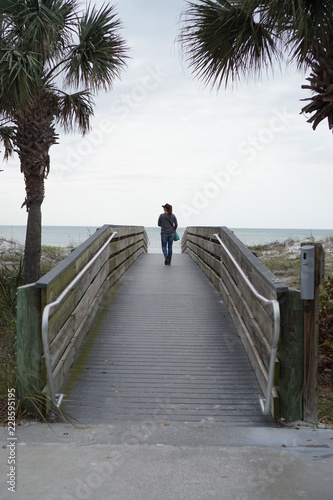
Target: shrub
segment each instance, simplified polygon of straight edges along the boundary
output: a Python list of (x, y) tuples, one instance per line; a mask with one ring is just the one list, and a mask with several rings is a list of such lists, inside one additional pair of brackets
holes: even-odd
[(333, 278), (329, 276), (328, 277), (321, 288), (319, 310), (319, 375), (322, 379), (321, 382), (325, 385), (333, 385), (333, 368), (332, 364), (333, 356)]

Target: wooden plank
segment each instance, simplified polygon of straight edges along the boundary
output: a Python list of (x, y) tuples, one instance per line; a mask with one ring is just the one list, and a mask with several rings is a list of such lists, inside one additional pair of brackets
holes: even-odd
[(80, 302), (91, 286), (91, 282), (98, 281), (98, 275), (106, 277), (109, 272), (108, 256), (102, 254), (100, 259), (97, 260), (88, 271), (77, 283), (74, 289), (70, 291), (63, 301), (60, 307), (53, 312), (51, 311), (49, 322), (49, 341), (52, 342), (57, 335), (59, 330), (61, 329), (76, 307)]
[(238, 270), (234, 265), (230, 257), (223, 251), (222, 263), (223, 261), (223, 267), (229, 275), (233, 278), (234, 282), (242, 291), (245, 300), (250, 304), (252, 300), (253, 294), (250, 289), (245, 283), (243, 278), (241, 274)]
[(293, 290), (289, 290), (285, 297), (280, 298), (281, 320), (281, 332), (280, 349), (278, 354), (280, 361), (280, 375), (278, 391), (280, 398), (280, 415), (288, 422), (293, 422), (299, 420), (303, 420), (303, 377), (304, 369), (303, 365), (304, 351), (304, 329), (303, 325), (304, 315), (304, 306), (303, 302), (300, 298), (300, 292)]
[[(59, 391), (77, 355), (87, 333), (102, 303), (105, 299), (105, 296), (108, 291), (120, 278), (125, 272), (142, 253), (144, 253), (144, 247), (140, 246), (136, 249), (135, 253), (125, 260), (122, 259), (123, 266), (121, 266), (109, 276), (103, 291), (95, 302), (89, 306), (90, 312), (89, 321), (85, 321), (85, 318), (81, 316), (81, 323), (75, 326), (75, 318), (77, 311), (74, 311), (72, 317), (69, 318), (68, 322), (64, 327), (64, 331), (71, 330), (71, 338), (66, 339), (68, 342), (59, 347), (53, 358), (54, 364), (54, 382), (55, 386)], [(82, 310), (87, 310), (84, 306)]]
[(198, 248), (196, 247), (191, 243), (189, 247), (197, 254), (201, 261), (202, 261), (206, 264), (205, 265), (209, 267), (218, 275), (220, 274), (220, 261), (219, 261), (213, 256), (209, 254), (202, 248)]
[(37, 282), (35, 286), (47, 290), (43, 294), (43, 300), (42, 307), (55, 300), (91, 259), (113, 232), (111, 227), (107, 226), (104, 226), (85, 242), (77, 248), (65, 259)]
[(191, 236), (189, 239), (190, 242), (198, 247), (203, 249), (209, 254), (214, 254), (212, 255), (220, 256), (221, 250), (221, 245), (214, 238), (214, 241), (205, 240), (200, 238), (196, 236)]
[[(242, 318), (242, 322), (246, 325), (247, 335), (251, 338), (251, 342), (255, 347), (257, 353), (256, 356), (259, 356), (261, 361), (265, 367), (266, 372), (269, 366), (271, 348), (262, 331), (259, 324), (256, 321), (249, 307), (243, 299), (242, 295), (237, 287), (232, 285), (233, 284), (229, 276), (229, 281), (227, 285), (228, 278), (225, 274), (224, 289), (228, 290), (228, 297), (232, 300), (228, 302), (235, 309), (235, 313), (238, 317)], [(216, 274), (212, 272), (211, 267), (207, 266), (203, 260), (196, 254), (192, 254), (191, 256), (195, 255), (195, 260), (204, 272), (208, 278), (212, 281), (215, 286), (219, 287), (221, 286), (220, 281)], [(279, 374), (279, 361), (276, 359), (276, 373)]]
[[(266, 393), (268, 373), (264, 365), (258, 352), (243, 320), (239, 314), (228, 291), (224, 287), (223, 283), (221, 281), (221, 294), (228, 307), (228, 310), (231, 316), (242, 341), (260, 386), (264, 394)], [(272, 390), (271, 412), (275, 419), (279, 417), (279, 396), (274, 386)]]
[[(147, 245), (147, 236), (143, 228), (135, 228), (128, 226), (117, 231), (118, 238), (112, 241), (113, 247), (109, 246), (92, 265), (86, 273), (64, 300), (60, 308), (50, 317), (49, 326), (50, 349), (52, 354), (52, 362), (56, 374), (57, 387), (61, 383), (66, 374), (64, 371), (69, 367), (76, 354), (75, 347), (81, 343), (87, 330), (97, 311), (99, 305), (108, 289), (145, 249)], [(82, 262), (87, 263), (91, 258), (91, 254), (99, 250), (98, 245), (102, 245), (113, 231), (115, 231), (115, 227), (107, 226), (108, 231), (104, 230), (101, 244), (101, 238), (94, 238), (89, 246), (79, 252), (76, 259), (71, 261), (69, 265), (62, 266), (58, 276), (52, 276), (49, 288), (43, 289), (44, 303), (49, 303), (56, 293), (62, 292), (59, 283), (64, 283), (64, 274), (67, 281), (69, 275), (74, 276), (83, 267)], [(45, 365), (42, 359), (42, 371), (45, 371)], [(117, 270), (113, 271), (112, 266), (116, 266)]]
[(236, 259), (245, 271), (245, 274), (250, 273), (249, 278), (254, 281), (252, 282), (257, 284), (256, 289), (258, 286), (258, 292), (269, 299), (274, 299), (281, 294), (285, 293), (289, 288), (284, 283), (279, 281), (273, 273), (264, 266), (264, 265), (228, 228), (222, 227), (220, 230), (219, 235), (231, 253)]
[[(272, 417), (262, 417), (258, 396), (260, 389), (239, 337), (219, 294), (188, 255), (175, 255), (172, 266), (165, 267), (159, 255), (152, 254), (141, 257), (119, 282), (117, 292), (101, 311), (87, 337), (78, 360), (62, 390), (66, 394), (65, 410), (82, 423), (107, 422), (113, 425), (123, 421), (141, 422), (147, 418), (168, 423), (172, 421), (211, 423), (217, 422), (222, 425), (273, 425)], [(166, 304), (174, 297), (175, 289), (179, 300), (172, 302), (172, 315)]]
[(121, 227), (109, 225), (105, 225), (93, 235), (88, 240), (78, 247), (65, 259), (61, 263), (40, 279), (37, 283), (37, 287), (48, 289), (48, 294), (44, 296), (48, 304), (50, 302), (59, 295), (64, 288), (68, 285), (77, 274), (89, 261), (110, 236), (113, 232), (117, 231), (117, 236), (110, 242), (111, 253), (114, 243), (120, 242), (120, 246), (124, 247), (124, 240), (127, 236), (131, 237), (135, 235), (138, 240), (142, 241), (143, 246), (147, 245), (147, 236), (143, 227), (132, 227), (134, 226)]
[[(267, 307), (258, 300), (243, 279), (239, 272), (230, 263), (230, 268), (222, 264), (221, 271), (221, 275), (222, 279), (228, 279), (228, 284), (239, 289), (245, 302), (249, 305), (254, 317), (260, 326), (266, 338), (270, 342), (272, 343), (274, 326), (273, 319), (273, 310), (271, 307)], [(227, 278), (227, 276), (233, 280)]]
[(229, 294), (232, 299), (234, 307), (237, 309), (239, 315), (243, 320), (247, 327), (248, 332), (267, 370), (268, 368), (271, 348), (262, 330), (261, 326), (257, 321), (251, 307), (244, 299), (241, 291), (239, 288), (234, 286), (227, 274), (225, 274), (222, 281), (224, 286), (228, 291)]
[(117, 267), (123, 264), (131, 257), (132, 253), (137, 253), (141, 247), (142, 249), (141, 242), (134, 243), (132, 240), (131, 247), (127, 248), (127, 245), (124, 249), (124, 241), (119, 241), (116, 246), (122, 250), (114, 257), (112, 256), (109, 260), (109, 250), (107, 249), (102, 253), (100, 257), (92, 266), (87, 273), (77, 284), (74, 290), (70, 292), (63, 302), (60, 308), (54, 312), (50, 318), (49, 329), (49, 334), (50, 342), (52, 342), (58, 333), (72, 313), (72, 312), (90, 287), (90, 283), (95, 280), (97, 275), (101, 274), (103, 282), (109, 272), (109, 268)]
[(220, 280), (219, 276), (217, 276), (215, 272), (208, 266), (206, 264), (203, 260), (199, 258), (199, 256), (190, 249), (188, 249), (187, 252), (189, 255), (200, 268), (204, 273), (217, 289), (218, 289)]
[[(239, 272), (235, 267), (232, 261), (220, 245), (222, 260), (221, 270), (219, 273), (218, 265), (214, 268), (216, 272), (223, 275), (223, 270), (226, 269), (232, 276), (236, 285), (241, 289), (242, 293), (253, 310), (254, 316), (265, 334), (267, 339), (271, 342), (273, 337), (273, 309), (265, 307), (262, 303), (257, 300), (243, 279)], [(266, 297), (277, 300), (277, 295), (275, 287), (272, 288), (272, 285), (268, 285), (267, 280), (263, 280), (262, 276), (258, 273), (256, 268), (251, 267), (248, 257), (244, 257), (239, 248), (234, 246), (229, 250), (236, 252), (236, 258), (255, 288), (260, 289), (266, 293)], [(207, 249), (209, 249), (210, 242), (206, 241), (205, 244)], [(229, 243), (224, 233), (224, 242), (225, 244)], [(204, 259), (204, 254), (199, 255)]]
[(109, 290), (107, 282), (103, 291), (99, 295), (95, 297), (94, 303), (91, 306), (89, 317), (87, 320), (83, 320), (74, 333), (69, 343), (66, 348), (61, 354), (54, 368), (53, 377), (54, 375), (54, 384), (57, 391), (59, 392), (68, 373), (76, 358), (88, 332), (99, 310), (105, 299), (106, 294)]
[[(197, 240), (199, 247), (203, 239), (211, 239), (213, 244), (214, 233), (217, 233), (246, 274), (253, 282), (259, 293), (270, 299), (275, 299), (279, 293), (284, 293), (287, 289), (286, 284), (278, 282), (276, 276), (267, 269), (257, 258), (228, 228), (222, 227), (210, 227), (206, 228), (194, 227), (187, 228), (186, 237), (190, 239), (194, 236)], [(222, 254), (226, 257), (225, 251), (220, 246)], [(209, 240), (205, 243), (209, 245)], [(183, 245), (187, 244), (186, 240)], [(227, 266), (230, 267), (230, 262)]]
[[(241, 338), (245, 342), (247, 350), (256, 373), (260, 380), (261, 385), (264, 391), (267, 385), (268, 369), (270, 358), (270, 346), (268, 339), (271, 341), (273, 336), (273, 312), (268, 310), (258, 300), (253, 294), (243, 280), (243, 278), (235, 267), (231, 259), (221, 247), (226, 263), (220, 265), (207, 251), (210, 246), (210, 242), (205, 239), (203, 243), (198, 236), (194, 237), (190, 235), (191, 240), (186, 243), (187, 250), (214, 284), (218, 285), (219, 280), (216, 273), (220, 274), (223, 280), (229, 284), (222, 285), (228, 292), (226, 296), (228, 305), (233, 308), (233, 319), (237, 327), (242, 330)], [(273, 389), (273, 393), (272, 411), (276, 415), (278, 414), (279, 400), (276, 389)], [(279, 366), (279, 360), (276, 360), (276, 382), (278, 382)], [(274, 288), (270, 292), (271, 296), (278, 297)], [(265, 281), (262, 290), (268, 286)], [(249, 268), (247, 274), (251, 274)], [(240, 254), (238, 259), (242, 260)], [(262, 330), (260, 325), (264, 326)]]
[(123, 266), (125, 271), (131, 264), (133, 256), (140, 255), (144, 250), (141, 244), (141, 242), (137, 242), (135, 245), (129, 248), (124, 248), (116, 255), (112, 255), (110, 259), (110, 270), (113, 270)]
[[(89, 284), (90, 278), (84, 286), (84, 296), (76, 290), (75, 293), (76, 299), (71, 301), (72, 308), (67, 305), (68, 314), (65, 314), (66, 306), (65, 304), (61, 307), (62, 321), (60, 329), (58, 323), (52, 323), (53, 330), (58, 327), (56, 334), (50, 336), (52, 343), (50, 348), (53, 358), (54, 365), (56, 365), (67, 347), (81, 326), (82, 323), (86, 321), (88, 310), (91, 315), (91, 310), (95, 300), (96, 296), (100, 293), (109, 274), (109, 268), (105, 264), (98, 274), (91, 273), (97, 277)], [(126, 250), (120, 258), (120, 263), (123, 264), (123, 269), (118, 272), (118, 279), (133, 262), (132, 255), (126, 258)], [(132, 251), (136, 251), (135, 258), (139, 257), (137, 245), (132, 246)], [(114, 259), (119, 261), (119, 255)], [(103, 265), (104, 258), (100, 261)], [(74, 296), (74, 292), (70, 295)], [(111, 283), (114, 284), (115, 280)]]
[(43, 351), (41, 333), (41, 291), (32, 285), (27, 285), (18, 288), (17, 293), (17, 366), (16, 370), (17, 376), (17, 394), (26, 409), (34, 411), (36, 409), (28, 397), (41, 390), (45, 383), (42, 377), (41, 359)]
[(80, 325), (87, 320), (88, 315), (90, 316), (92, 312), (92, 308), (97, 296), (102, 293), (103, 288), (108, 275), (108, 270), (104, 267), (104, 274), (100, 273), (96, 279), (90, 285), (85, 294), (78, 303), (66, 320), (50, 345), (50, 349), (52, 356), (52, 361), (54, 366), (57, 364), (64, 351), (70, 343), (72, 338), (76, 333)]
[[(106, 286), (104, 291), (95, 303), (89, 305), (91, 311), (93, 309), (89, 316), (89, 322), (85, 321), (81, 316), (82, 322), (73, 328), (72, 337), (67, 345), (65, 345), (65, 351), (63, 344), (54, 355), (54, 360), (55, 364), (54, 371), (54, 379), (55, 387), (59, 390), (65, 379), (69, 370), (73, 363), (76, 357), (87, 332), (88, 331), (95, 316), (98, 311), (106, 293), (111, 287), (125, 272), (128, 267), (145, 251), (141, 248), (133, 255), (124, 262), (127, 263), (112, 274), (115, 275), (111, 281), (108, 280), (108, 285)], [(75, 311), (73, 314), (73, 318), (69, 318), (68, 324), (64, 328), (65, 331), (71, 328), (71, 323), (74, 323)]]
[(303, 415), (306, 422), (317, 424), (318, 420), (318, 399), (317, 395), (318, 365), (318, 350), (319, 328), (319, 287), (323, 280), (323, 270), (324, 252), (321, 244), (315, 243), (315, 283), (314, 300), (304, 300), (304, 380), (303, 403)]
[[(273, 338), (274, 323), (273, 322), (273, 312), (272, 308), (265, 307), (253, 294), (246, 283), (244, 281), (238, 270), (234, 267), (229, 257), (227, 257), (228, 265), (222, 264), (200, 248), (198, 248), (189, 242), (188, 247), (199, 256), (199, 258), (211, 267), (215, 272), (215, 274), (221, 275), (222, 279), (228, 282), (228, 286), (236, 288), (240, 291), (242, 297), (248, 304), (253, 313), (253, 317), (260, 326), (261, 329), (267, 340), (271, 342)], [(263, 345), (267, 342), (263, 339)]]

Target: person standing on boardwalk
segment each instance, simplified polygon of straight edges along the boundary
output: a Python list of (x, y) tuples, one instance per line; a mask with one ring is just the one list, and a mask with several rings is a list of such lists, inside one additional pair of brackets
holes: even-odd
[(165, 265), (171, 265), (172, 255), (172, 247), (176, 230), (178, 226), (177, 218), (172, 211), (172, 205), (167, 203), (161, 206), (164, 208), (164, 213), (160, 214), (158, 221), (158, 226), (161, 227), (161, 240), (162, 250), (165, 260)]

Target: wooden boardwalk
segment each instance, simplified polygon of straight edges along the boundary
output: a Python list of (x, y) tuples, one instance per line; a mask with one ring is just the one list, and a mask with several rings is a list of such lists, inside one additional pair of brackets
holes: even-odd
[(112, 290), (109, 298), (99, 313), (76, 362), (62, 391), (65, 395), (64, 410), (81, 423), (111, 423), (127, 421), (139, 422), (153, 419), (161, 423), (178, 422), (217, 423), (221, 425), (264, 426), (274, 425), (273, 418), (262, 416), (258, 400), (262, 394), (243, 346), (221, 297), (210, 282), (187, 254), (174, 254), (172, 266), (165, 266), (162, 254), (145, 254), (140, 257), (123, 276)]

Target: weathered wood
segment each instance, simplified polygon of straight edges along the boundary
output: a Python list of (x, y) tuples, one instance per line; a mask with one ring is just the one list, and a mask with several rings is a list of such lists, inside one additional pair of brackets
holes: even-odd
[(274, 299), (281, 294), (285, 293), (289, 288), (282, 282), (267, 268), (264, 265), (234, 234), (231, 230), (225, 227), (219, 228), (219, 235), (231, 253), (236, 259), (246, 274), (249, 273), (249, 280), (253, 283), (260, 294), (269, 299)]
[(89, 279), (83, 280), (85, 293), (77, 292), (77, 296), (81, 299), (73, 302), (74, 306), (66, 322), (55, 338), (53, 343), (54, 355), (53, 353), (54, 381), (55, 387), (60, 388), (84, 338), (95, 315), (107, 291), (145, 250), (145, 246), (143, 241), (141, 232), (138, 233), (140, 239), (137, 242), (133, 235), (133, 230), (129, 227), (118, 232), (122, 235), (116, 242), (115, 248), (111, 248), (110, 257), (106, 267), (105, 258), (100, 259), (102, 266), (98, 273), (95, 272), (89, 273), (92, 281), (88, 287), (86, 288), (87, 283), (89, 284)]
[[(262, 325), (258, 323), (254, 314), (252, 304), (245, 301), (241, 290), (237, 287), (233, 287), (230, 279), (225, 272), (222, 281), (227, 289), (235, 307), (245, 323), (254, 343), (267, 370), (268, 369), (270, 357), (270, 346), (265, 335), (263, 334)], [(266, 326), (266, 321), (263, 325)]]
[(207, 276), (217, 289), (219, 288), (220, 278), (198, 255), (195, 251), (192, 250), (190, 242), (187, 247), (187, 252), (196, 263), (202, 270), (205, 274)]
[[(18, 317), (19, 331), (18, 335), (19, 355), (19, 372), (25, 379), (31, 363), (35, 371), (29, 375), (28, 384), (36, 388), (47, 390), (45, 362), (42, 355), (43, 351), (41, 340), (41, 319), (42, 311), (46, 304), (53, 302), (73, 280), (104, 244), (113, 232), (118, 232), (116, 236), (67, 295), (59, 308), (51, 311), (49, 319), (49, 338), (55, 389), (58, 391), (97, 312), (109, 289), (143, 252), (147, 251), (148, 243), (146, 233), (142, 227), (126, 226), (121, 227), (105, 225), (92, 236), (63, 261), (34, 285), (27, 292), (24, 286), (19, 289), (19, 310)], [(20, 386), (21, 395), (27, 395), (26, 387)], [(31, 382), (32, 378), (38, 380), (38, 384)]]
[(75, 360), (84, 341), (87, 333), (88, 333), (97, 313), (104, 301), (106, 294), (110, 288), (106, 283), (104, 287), (95, 298), (94, 302), (90, 307), (90, 313), (81, 322), (73, 332), (72, 337), (66, 348), (61, 354), (61, 356), (55, 366), (53, 374), (55, 387), (59, 389), (61, 388), (70, 368)]
[[(221, 276), (222, 279), (227, 279), (231, 287), (238, 289), (245, 304), (250, 304), (252, 313), (256, 323), (261, 325), (263, 333), (270, 342), (273, 338), (273, 330), (274, 326), (273, 319), (273, 312), (272, 308), (267, 308), (254, 297), (252, 293), (244, 282), (243, 278), (238, 271), (229, 257), (223, 252), (226, 262), (222, 262), (218, 256), (218, 248), (222, 247), (197, 236), (193, 237), (191, 234), (191, 238), (187, 245), (205, 264), (206, 267), (210, 267), (217, 276)], [(233, 277), (233, 283), (229, 278)], [(267, 360), (267, 356), (262, 359)], [(211, 248), (211, 252), (207, 251)], [(198, 247), (199, 244), (203, 246)], [(276, 300), (276, 292), (275, 297)]]
[[(245, 312), (245, 302), (242, 308), (236, 305), (242, 302), (241, 294), (236, 292), (237, 288), (231, 286), (227, 287), (213, 271), (212, 267), (208, 265), (204, 259), (208, 260), (206, 252), (201, 252), (190, 242), (187, 243), (187, 252), (192, 257), (207, 276), (219, 290), (226, 304), (239, 333), (263, 392), (265, 392), (268, 376), (267, 369), (269, 362), (269, 348), (263, 339), (259, 337), (253, 321), (245, 322), (242, 313), (239, 311)], [(277, 391), (273, 388), (272, 395), (272, 403), (271, 410), (273, 415), (277, 418), (279, 413), (279, 404)], [(276, 364), (276, 372), (279, 373), (279, 362), (277, 359)], [(247, 319), (250, 319), (251, 314), (248, 309), (248, 314)], [(258, 354), (261, 349), (262, 355)]]
[[(124, 243), (125, 238), (130, 238), (130, 246), (133, 242), (132, 237), (135, 236), (137, 241), (141, 241), (142, 246), (147, 247), (147, 237), (143, 228), (138, 228), (130, 226), (123, 227), (115, 226), (105, 225), (87, 240), (78, 247), (65, 259), (58, 265), (38, 281), (36, 285), (38, 287), (47, 289), (47, 295), (43, 297), (48, 303), (55, 299), (61, 292), (75, 277), (91, 259), (99, 249), (107, 240), (113, 232), (118, 232), (110, 244), (110, 252), (113, 253), (127, 246), (128, 240)], [(43, 302), (43, 307), (46, 305)]]
[(97, 260), (89, 271), (76, 285), (76, 286), (67, 296), (62, 303), (60, 308), (59, 308), (50, 316), (49, 325), (49, 340), (51, 344), (65, 324), (68, 318), (80, 302), (83, 307), (89, 308), (89, 304), (87, 300), (83, 300), (83, 297), (89, 297), (91, 287), (91, 283), (94, 283), (96, 288), (101, 285), (107, 277), (109, 273), (109, 267), (108, 262), (104, 262), (104, 258), (101, 260)]
[(267, 307), (260, 302), (253, 294), (239, 272), (234, 266), (232, 262), (228, 258), (228, 266), (224, 265), (222, 267), (222, 279), (228, 279), (225, 277), (229, 276), (229, 286), (239, 290), (239, 292), (242, 296), (244, 302), (250, 306), (253, 316), (260, 325), (267, 339), (271, 342), (273, 337), (273, 311), (271, 307)]
[(300, 292), (290, 289), (280, 303), (281, 313), (281, 332), (279, 357), (280, 361), (280, 374), (278, 391), (280, 398), (280, 402), (281, 414), (287, 422), (292, 422), (303, 419), (303, 401), (302, 397), (303, 389), (303, 351), (304, 347), (303, 332), (303, 319), (304, 311), (303, 302), (300, 298)]
[[(228, 259), (230, 268), (228, 268), (212, 255), (201, 248), (197, 247), (192, 240), (188, 244), (188, 248), (199, 257), (200, 261), (204, 263), (205, 267), (204, 271), (208, 276), (207, 267), (211, 269), (216, 276), (221, 276), (222, 280), (226, 283), (226, 287), (233, 298), (233, 302), (247, 326), (250, 332), (257, 349), (267, 369), (268, 369), (270, 356), (270, 348), (266, 338), (272, 340), (273, 336), (273, 313), (256, 299), (250, 291), (247, 285), (245, 285), (242, 277), (229, 258)], [(209, 273), (209, 277), (217, 286), (218, 280)], [(232, 279), (232, 274), (228, 269), (234, 268), (234, 274), (235, 279)]]
[(199, 248), (203, 249), (204, 250), (209, 254), (214, 254), (217, 256), (221, 255), (220, 254), (220, 245), (216, 239), (212, 241), (207, 240), (199, 237), (195, 235), (192, 235), (188, 236), (188, 241)]
[(18, 288), (17, 295), (17, 367), (16, 371), (17, 375), (17, 393), (23, 404), (23, 406), (29, 410), (35, 410), (35, 406), (32, 404), (31, 397), (43, 388), (44, 382), (42, 378), (42, 370), (41, 361), (43, 349), (41, 335), (41, 297), (40, 290), (36, 289), (34, 285), (29, 285)]
[(304, 300), (304, 380), (303, 405), (304, 421), (316, 424), (318, 421), (318, 399), (317, 395), (318, 365), (318, 350), (319, 328), (319, 289), (320, 285), (323, 281), (324, 276), (323, 272), (324, 252), (321, 244), (315, 243), (315, 281), (314, 300)]
[(87, 322), (88, 319), (92, 312), (94, 305), (99, 295), (100, 294), (104, 295), (104, 286), (107, 276), (104, 270), (104, 274), (99, 275), (90, 285), (83, 297), (77, 304), (76, 306), (67, 317), (66, 321), (55, 337), (50, 346), (50, 350), (52, 357), (53, 366), (57, 366), (56, 365), (74, 336), (79, 329), (81, 324)]
[(65, 259), (44, 276), (36, 283), (36, 287), (47, 290), (43, 295), (43, 300), (42, 307), (55, 300), (91, 259), (102, 245), (105, 243), (114, 230), (113, 226), (104, 226), (99, 230), (85, 242), (78, 247)]
[[(116, 294), (106, 303), (91, 330), (62, 392), (66, 394), (64, 401), (64, 409), (82, 424), (105, 422), (113, 426), (125, 422), (143, 422), (153, 418), (156, 423), (191, 422), (225, 425), (274, 425), (271, 416), (262, 416), (259, 401), (260, 389), (246, 354), (225, 306), (217, 292), (193, 261), (186, 255), (175, 255), (172, 268), (166, 268), (160, 255), (150, 254), (138, 259), (119, 284)], [(175, 295), (176, 289), (178, 300), (172, 302), (172, 315), (166, 305)]]
[[(214, 234), (218, 234), (256, 290), (267, 299), (277, 299), (289, 289), (284, 284), (279, 282), (276, 278), (234, 235), (228, 228), (205, 227), (207, 228), (191, 227), (185, 231), (182, 241), (182, 251), (186, 251), (195, 261), (220, 292), (226, 304), (244, 344), (255, 372), (263, 391), (266, 391), (271, 351), (271, 343), (273, 338), (274, 326), (273, 309), (265, 306), (258, 300), (245, 282), (243, 277), (224, 248), (218, 243)], [(279, 410), (278, 393), (273, 387), (271, 412), (277, 417)], [(277, 359), (275, 365), (275, 383), (279, 384), (279, 360)]]
[[(276, 289), (269, 285), (255, 269), (251, 267), (249, 261), (241, 255), (238, 248), (236, 254), (234, 257), (242, 269), (242, 270), (257, 291), (266, 298), (272, 300), (272, 299), (277, 300), (277, 294)], [(247, 296), (246, 300), (250, 302), (253, 293), (245, 283), (243, 278), (231, 259), (221, 246), (222, 263), (223, 262), (231, 275), (238, 286), (243, 286), (243, 293)]]
[[(223, 283), (221, 281), (221, 294), (226, 304), (246, 351), (260, 386), (264, 394), (266, 393), (268, 373), (261, 358), (250, 334), (231, 296), (228, 292)], [(275, 419), (279, 417), (279, 398), (276, 389), (273, 387), (272, 391), (271, 412)]]

